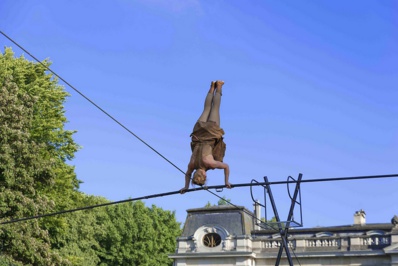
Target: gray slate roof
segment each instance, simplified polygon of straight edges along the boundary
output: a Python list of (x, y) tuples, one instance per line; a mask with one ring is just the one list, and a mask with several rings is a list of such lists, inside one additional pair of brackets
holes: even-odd
[(222, 205), (220, 206), (214, 206), (205, 208), (201, 208), (191, 209), (187, 210), (187, 216), (186, 221), (184, 225), (183, 232), (181, 236), (186, 237), (192, 236), (198, 228), (205, 225), (209, 226), (214, 225), (220, 225), (227, 230), (230, 235), (249, 235), (253, 229), (253, 217), (247, 213), (253, 214), (248, 210), (241, 206), (236, 206)]

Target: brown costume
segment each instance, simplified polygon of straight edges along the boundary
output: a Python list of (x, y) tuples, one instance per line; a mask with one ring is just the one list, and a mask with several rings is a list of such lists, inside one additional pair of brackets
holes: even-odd
[(214, 160), (222, 162), (225, 154), (226, 149), (226, 145), (223, 140), (224, 130), (219, 127), (216, 123), (211, 121), (207, 122), (198, 121), (195, 125), (192, 134), (190, 135), (192, 138), (191, 146), (192, 154), (195, 160), (195, 164), (194, 168), (197, 169), (203, 167), (203, 157), (204, 157), (212, 153)]

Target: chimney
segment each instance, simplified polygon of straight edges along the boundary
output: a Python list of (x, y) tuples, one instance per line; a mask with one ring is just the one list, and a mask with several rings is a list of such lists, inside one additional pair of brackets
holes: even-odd
[(354, 217), (354, 225), (362, 225), (366, 224), (366, 215), (365, 210), (364, 212), (361, 208), (359, 211), (355, 212)]
[(254, 228), (255, 230), (259, 230), (262, 228), (256, 224), (260, 223), (261, 215), (261, 208), (259, 202), (259, 200), (256, 200), (254, 204), (254, 211), (255, 217), (258, 219), (256, 219)]

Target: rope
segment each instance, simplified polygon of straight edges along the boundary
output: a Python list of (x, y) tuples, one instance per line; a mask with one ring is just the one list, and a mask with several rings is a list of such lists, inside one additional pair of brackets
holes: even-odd
[[(155, 149), (142, 139), (125, 126), (115, 118), (107, 112), (94, 102), (68, 82), (55, 72), (43, 63), (28, 51), (25, 49), (10, 37), (3, 32), (1, 30), (0, 33), (13, 43), (30, 56), (45, 68), (71, 88), (89, 102), (119, 125), (144, 144), (156, 153), (173, 166), (178, 170), (185, 175), (186, 173)], [(210, 191), (208, 192), (212, 194), (220, 199), (222, 199), (221, 197)], [(231, 205), (236, 206), (230, 202), (225, 201)], [(190, 179), (192, 180), (191, 176)]]
[[(68, 82), (47, 66), (40, 61), (16, 42), (0, 30), (0, 33), (26, 53), (30, 56), (45, 68), (88, 101), (111, 119), (157, 154), (185, 175), (185, 172), (178, 167), (155, 149), (133, 132), (111, 115), (78, 90)], [(13, 223), (57, 215), (95, 208), (128, 202), (139, 200), (172, 195), (182, 193), (179, 191), (173, 191), (159, 194), (155, 194), (142, 197), (125, 200), (106, 203), (67, 210), (51, 213), (16, 219), (0, 223), (0, 225)], [(382, 175), (378, 176), (347, 177), (339, 178), (318, 179), (310, 180), (301, 180), (302, 183), (309, 182), (315, 182), (336, 181), (362, 179), (375, 178), (396, 177), (397, 175)], [(189, 189), (185, 191), (185, 193), (199, 190), (205, 190), (229, 204), (237, 208), (238, 206), (229, 201), (222, 198), (213, 192), (209, 191), (210, 188), (221, 189), (227, 186), (217, 186), (209, 187), (201, 186), (201, 188)], [(277, 182), (258, 183), (255, 185), (276, 184), (282, 184), (297, 183), (297, 181), (279, 181)], [(243, 184), (233, 185), (233, 187), (254, 186), (250, 183), (248, 184)], [(243, 210), (246, 213), (260, 222), (261, 220), (253, 215), (253, 213)], [(298, 259), (294, 253), (297, 260)]]
[[(161, 197), (173, 195), (177, 194), (181, 194), (180, 193), (179, 189), (178, 191), (174, 191), (162, 193), (143, 196), (134, 198), (130, 198), (125, 200), (111, 202), (93, 205), (66, 210), (51, 213), (38, 215), (27, 217), (22, 218), (14, 219), (7, 221), (1, 222), (0, 225), (10, 224), (25, 221), (36, 219), (53, 216), (80, 211), (113, 205), (119, 204), (141, 200)], [(208, 188), (206, 187), (201, 187), (199, 188), (187, 189), (185, 193), (203, 190), (208, 190)], [(218, 190), (219, 189), (224, 187), (226, 186), (216, 186)]]
[[(83, 207), (51, 213), (10, 220), (9, 221), (1, 222), (0, 225), (13, 223), (46, 217), (58, 215), (96, 208), (129, 202), (146, 199), (168, 196), (177, 194), (181, 194), (179, 190), (178, 191), (174, 191), (157, 194), (150, 195), (118, 201), (111, 202)], [(383, 178), (387, 178), (398, 177), (398, 174), (392, 174), (388, 175), (363, 176), (351, 177), (344, 177), (321, 179), (317, 179), (301, 180), (300, 183), (318, 182), (327, 181), (336, 181), (351, 180)], [(297, 181), (277, 181), (275, 182), (260, 182), (255, 184), (249, 183), (234, 184), (233, 187), (261, 186), (268, 185), (278, 184), (297, 183)], [(219, 185), (215, 186), (203, 187), (198, 188), (188, 189), (185, 193), (193, 192), (202, 190), (206, 190), (216, 196), (219, 197), (219, 196), (208, 190), (211, 189), (222, 189), (226, 187), (225, 185)], [(262, 221), (255, 217), (253, 213), (245, 211), (249, 215), (259, 221)], [(233, 206), (238, 207), (225, 199), (221, 198)]]
[[(115, 118), (107, 112), (94, 102), (68, 82), (55, 72), (43, 63), (28, 51), (25, 49), (10, 37), (3, 32), (1, 30), (0, 33), (13, 43), (30, 56), (45, 68), (71, 88), (89, 102), (93, 105), (103, 113), (115, 122), (132, 135), (144, 144), (178, 170), (185, 175), (186, 173), (168, 159), (155, 149), (137, 135), (125, 126)], [(208, 192), (212, 194), (220, 199), (224, 199), (210, 191)], [(228, 201), (226, 201), (229, 205), (235, 206), (237, 206)], [(190, 179), (192, 179), (191, 176)]]
[(5, 34), (4, 32), (0, 31), (0, 33), (13, 43), (30, 56), (49, 71), (54, 75), (57, 77), (76, 92), (93, 105), (103, 113), (115, 122), (132, 135), (152, 150), (182, 173), (185, 174), (185, 172), (178, 167), (159, 152), (142, 139), (125, 126), (115, 118), (99, 106), (80, 91), (47, 66), (40, 61), (15, 41)]

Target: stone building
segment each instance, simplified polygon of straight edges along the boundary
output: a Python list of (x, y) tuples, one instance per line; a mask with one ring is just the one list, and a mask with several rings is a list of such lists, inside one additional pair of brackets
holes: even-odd
[[(239, 265), (243, 266), (274, 265), (280, 247), (280, 234), (270, 229), (264, 230), (255, 225), (254, 213), (249, 211), (243, 207), (225, 206), (214, 206), (216, 207), (192, 209), (187, 210), (187, 217), (182, 234), (177, 240), (177, 248), (175, 253), (168, 256), (174, 260), (174, 266), (219, 265)], [(354, 214), (354, 223), (351, 225), (309, 228), (293, 228), (289, 230), (288, 241), (293, 264), (302, 266), (309, 265), (313, 266), (334, 265), (398, 266), (398, 217), (394, 216), (391, 223), (366, 224), (366, 213), (361, 210)], [(283, 252), (280, 265), (289, 265), (285, 252)]]

